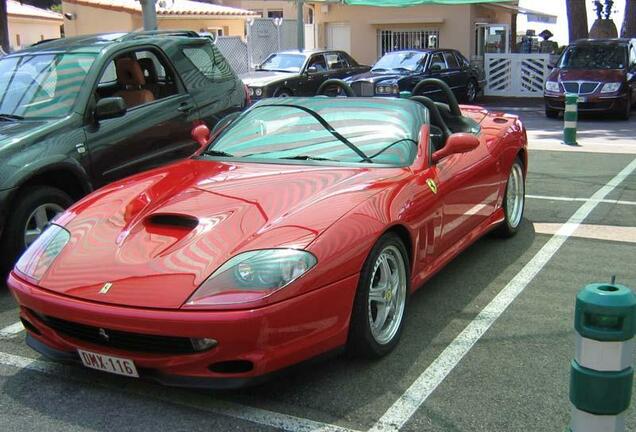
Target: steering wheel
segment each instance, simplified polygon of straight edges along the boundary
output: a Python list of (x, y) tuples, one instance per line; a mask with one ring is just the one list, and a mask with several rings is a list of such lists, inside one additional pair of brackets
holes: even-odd
[(347, 97), (355, 97), (356, 95), (350, 85), (342, 80), (338, 79), (328, 79), (322, 83), (318, 89), (316, 94), (317, 96), (322, 95), (327, 95), (324, 93), (327, 88), (335, 86), (343, 90)]
[(457, 117), (461, 117), (462, 115), (459, 105), (455, 96), (453, 92), (447, 84), (443, 81), (439, 79), (435, 78), (428, 78), (420, 81), (414, 88), (412, 92), (413, 95), (417, 95), (419, 90), (426, 86), (430, 86), (435, 87), (443, 91), (446, 96), (451, 114)]
[(443, 138), (444, 143), (448, 137), (452, 134), (452, 132), (444, 120), (435, 102), (431, 99), (425, 96), (413, 96), (409, 99), (418, 102), (422, 104), (429, 110), (431, 117), (431, 124), (438, 127), (442, 130)]

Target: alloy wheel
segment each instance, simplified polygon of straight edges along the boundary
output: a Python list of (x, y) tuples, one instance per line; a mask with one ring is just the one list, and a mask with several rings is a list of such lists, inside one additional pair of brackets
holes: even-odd
[(521, 165), (518, 163), (514, 163), (509, 176), (506, 192), (506, 215), (508, 223), (511, 228), (515, 228), (520, 224), (523, 212), (525, 193), (525, 187), (523, 174)]
[(30, 246), (44, 230), (56, 215), (64, 211), (64, 208), (57, 204), (53, 203), (47, 203), (36, 207), (27, 219), (24, 231), (24, 241), (25, 247)]

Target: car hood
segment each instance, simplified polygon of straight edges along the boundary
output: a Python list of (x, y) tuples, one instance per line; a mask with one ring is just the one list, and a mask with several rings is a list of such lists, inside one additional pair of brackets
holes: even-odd
[(241, 80), (247, 85), (253, 87), (260, 87), (265, 86), (279, 80), (289, 79), (297, 74), (291, 73), (281, 72), (259, 71), (252, 72), (240, 75)]
[[(206, 160), (189, 160), (161, 169), (154, 170), (108, 186), (90, 195), (63, 214), (57, 221), (71, 233), (71, 239), (40, 282), (40, 287), (66, 295), (97, 302), (151, 308), (179, 308), (211, 273), (229, 258), (247, 250), (281, 247), (304, 248), (347, 212), (379, 190), (371, 186), (375, 180), (386, 178), (392, 168), (372, 170), (360, 167), (333, 167), (293, 165), (273, 165), (249, 163), (225, 163)], [(106, 294), (99, 294), (106, 283), (113, 284)]]
[(365, 73), (356, 75), (352, 77), (345, 79), (345, 81), (350, 83), (358, 81), (364, 81), (368, 82), (377, 83), (385, 81), (397, 81), (402, 78), (406, 76), (406, 74), (383, 72), (374, 72), (370, 71)]
[(589, 81), (612, 82), (622, 82), (625, 78), (625, 71), (618, 69), (555, 69), (550, 75), (549, 79), (555, 81)]
[(19, 120), (15, 121), (9, 120), (0, 120), (0, 151), (10, 146), (15, 146), (29, 137), (38, 135), (51, 127), (55, 127), (61, 120), (52, 120), (48, 121), (44, 120)]

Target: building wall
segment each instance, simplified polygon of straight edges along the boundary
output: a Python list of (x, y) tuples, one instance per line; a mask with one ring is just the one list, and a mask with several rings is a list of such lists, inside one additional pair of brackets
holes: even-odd
[(318, 28), (317, 47), (326, 47), (325, 23), (335, 22), (344, 22), (349, 24), (351, 29), (351, 53), (360, 63), (373, 64), (378, 58), (377, 35), (377, 30), (382, 28), (393, 29), (416, 30), (426, 28), (439, 30), (439, 43), (440, 47), (457, 49), (465, 55), (470, 56), (471, 42), (474, 37), (474, 29), (470, 22), (471, 18), (471, 5), (463, 5), (446, 6), (438, 5), (428, 5), (403, 8), (391, 8), (352, 6), (346, 6), (338, 4), (332, 4), (328, 6), (316, 4), (315, 18)]
[(283, 18), (288, 19), (296, 19), (296, 8), (294, 2), (290, 1), (272, 0), (220, 0), (215, 2), (222, 5), (255, 11), (259, 11), (263, 13), (263, 17), (268, 18), (267, 12), (270, 10), (283, 10)]
[(75, 19), (69, 20), (64, 17), (64, 28), (66, 36), (71, 36), (100, 33), (113, 32), (127, 32), (139, 28), (134, 25), (133, 15), (127, 12), (111, 10), (63, 2), (62, 5), (64, 13), (72, 13)]
[(11, 50), (18, 50), (27, 47), (36, 42), (45, 39), (59, 38), (61, 35), (61, 21), (47, 20), (24, 17), (8, 16), (8, 24)]
[[(223, 36), (244, 36), (245, 32), (245, 20), (241, 19), (207, 19), (167, 18), (158, 17), (158, 29), (182, 29), (198, 31), (206, 31), (217, 28), (223, 29)], [(138, 23), (142, 26), (141, 16)]]

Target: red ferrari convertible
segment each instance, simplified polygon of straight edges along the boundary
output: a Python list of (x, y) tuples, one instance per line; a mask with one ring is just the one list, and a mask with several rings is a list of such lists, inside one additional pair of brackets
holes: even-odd
[(527, 158), (525, 129), (517, 117), (470, 106), (459, 106), (448, 88), (450, 105), (438, 104), (427, 98), (291, 98), (262, 100), (235, 118), (223, 122), (196, 157), (122, 180), (96, 191), (59, 216), (18, 261), (7, 282), (19, 304), (22, 322), (28, 331), (27, 344), (54, 360), (82, 362), (83, 366), (132, 377), (147, 377), (169, 385), (227, 388), (251, 383), (290, 365), (345, 347), (354, 353), (374, 357), (385, 355), (396, 346), (407, 314), (407, 297), (456, 255), (490, 230), (507, 237), (517, 232), (523, 215)]

